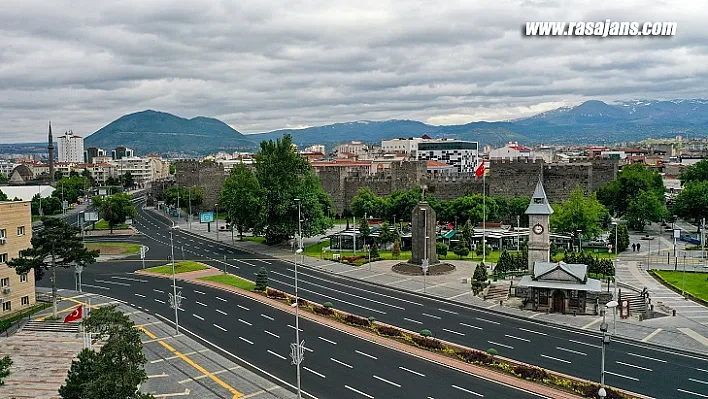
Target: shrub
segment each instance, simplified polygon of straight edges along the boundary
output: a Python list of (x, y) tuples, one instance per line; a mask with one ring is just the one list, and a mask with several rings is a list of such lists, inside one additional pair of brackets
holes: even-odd
[(513, 370), (515, 373), (525, 379), (533, 381), (543, 381), (549, 378), (548, 372), (540, 368), (523, 365), (516, 365)]
[(400, 241), (398, 238), (394, 240), (392, 251), (392, 256), (394, 259), (398, 259), (398, 256), (399, 258), (401, 252), (400, 245)]
[(313, 305), (313, 310), (316, 314), (320, 315), (324, 315), (328, 316), (333, 314), (334, 313), (333, 309), (322, 307), (324, 306), (315, 305), (314, 307)]
[(470, 251), (469, 250), (467, 247), (461, 245), (457, 245), (453, 250), (454, 253), (460, 258), (468, 256)]
[(265, 291), (268, 285), (268, 273), (265, 267), (261, 267), (258, 272), (256, 278), (256, 285), (255, 289), (258, 291)]
[(372, 316), (368, 317), (368, 319), (369, 323), (373, 324), (376, 320), (377, 319), (373, 316)]
[(422, 336), (412, 336), (411, 338), (414, 343), (419, 346), (428, 349), (441, 351), (445, 348), (442, 343), (438, 340), (429, 338)]
[(360, 317), (350, 314), (349, 314), (345, 316), (344, 321), (347, 323), (360, 326), (369, 326), (369, 320), (365, 318)]
[(287, 297), (287, 295), (281, 291), (276, 290), (272, 289), (267, 289), (267, 291), (266, 292), (268, 297), (278, 299), (286, 299)]
[(323, 302), (323, 307), (327, 308), (325, 309), (330, 309), (334, 307), (334, 305), (330, 302), (325, 302), (324, 304)]
[(432, 337), (432, 333), (431, 331), (427, 329), (422, 329), (419, 334), (423, 337)]
[(439, 243), (436, 243), (436, 251), (437, 255), (441, 256), (446, 257), (448, 252), (448, 246), (441, 242), (437, 242)]
[(486, 353), (493, 357), (494, 356), (498, 355), (498, 351), (494, 348), (489, 348)]
[(382, 335), (384, 335), (394, 337), (398, 337), (402, 335), (402, 331), (394, 327), (392, 327), (380, 325), (381, 326), (377, 326), (377, 331)]
[(486, 353), (479, 351), (473, 350), (461, 349), (456, 352), (457, 356), (463, 360), (470, 363), (475, 363), (488, 364), (492, 362), (492, 357)]

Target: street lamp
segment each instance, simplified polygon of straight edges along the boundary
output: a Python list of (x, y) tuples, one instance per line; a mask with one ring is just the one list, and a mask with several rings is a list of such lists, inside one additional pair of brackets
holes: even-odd
[(607, 323), (605, 321), (606, 311), (611, 308), (614, 310), (618, 306), (618, 302), (613, 300), (609, 302), (605, 305), (605, 310), (603, 313), (603, 320), (600, 326), (600, 330), (602, 333), (601, 365), (601, 386), (598, 392), (598, 396), (602, 398), (606, 397), (605, 385), (604, 381), (605, 377), (605, 349), (606, 345), (610, 343), (610, 336), (606, 334), (608, 327)]
[(581, 229), (577, 229), (576, 232), (578, 233), (579, 241), (579, 252), (582, 253), (582, 231)]
[[(614, 298), (616, 302), (619, 298), (617, 296), (618, 287), (617, 284), (617, 277), (618, 253), (619, 252), (618, 247), (618, 230), (619, 224), (617, 221), (613, 221), (612, 224), (615, 229), (615, 242), (614, 251), (615, 249), (614, 267), (615, 271), (614, 276)], [(613, 336), (616, 335), (616, 310), (613, 313)], [(609, 286), (608, 289), (609, 292)]]
[(215, 222), (216, 234), (216, 240), (219, 241), (219, 230), (218, 226), (219, 210), (219, 204), (217, 203), (215, 204), (216, 212)]
[[(173, 292), (169, 294), (170, 307), (174, 308), (175, 314), (175, 327), (176, 335), (180, 334), (179, 333), (179, 329), (178, 312), (181, 302), (182, 297), (181, 292), (177, 293), (176, 288), (176, 279), (174, 255), (173, 232), (174, 231), (170, 230), (171, 259), (172, 275), (172, 284)], [(174, 221), (173, 223), (173, 229), (177, 229), (179, 227), (174, 225)]]
[(291, 353), (292, 363), (296, 365), (297, 371), (297, 398), (302, 399), (301, 392), (301, 378), (300, 365), (304, 357), (304, 339), (301, 343), (299, 336), (299, 307), (298, 284), (298, 275), (297, 270), (298, 266), (297, 257), (303, 253), (302, 242), (301, 217), (301, 201), (298, 197), (293, 200), (296, 201), (298, 205), (298, 248), (296, 252), (294, 271), (295, 303), (292, 305), (295, 307), (296, 321), (295, 331), (296, 337), (295, 343), (291, 344)]
[(423, 288), (424, 294), (426, 291), (426, 277), (428, 270), (429, 265), (428, 252), (428, 241), (427, 218), (427, 213), (425, 208), (419, 208), (423, 212), (424, 222), (424, 259), (422, 260), (423, 282), (424, 287)]

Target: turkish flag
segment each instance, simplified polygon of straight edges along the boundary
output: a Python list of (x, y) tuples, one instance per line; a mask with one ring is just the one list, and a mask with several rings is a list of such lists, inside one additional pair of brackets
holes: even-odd
[(64, 318), (64, 323), (68, 323), (74, 321), (82, 319), (83, 315), (83, 306), (79, 306), (79, 307), (69, 314)]
[(485, 162), (483, 159), (482, 161), (477, 167), (475, 170), (475, 174), (478, 178), (483, 176), (485, 171)]

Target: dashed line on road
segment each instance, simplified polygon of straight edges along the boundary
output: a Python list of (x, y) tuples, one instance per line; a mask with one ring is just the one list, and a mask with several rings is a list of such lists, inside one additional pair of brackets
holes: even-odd
[(543, 354), (540, 354), (541, 357), (561, 362), (568, 364), (569, 364), (572, 362), (567, 360), (554, 357)]
[(202, 321), (204, 321), (204, 318), (198, 315), (194, 314), (193, 315), (192, 313), (193, 317), (200, 319)]
[(442, 330), (450, 333), (462, 336), (466, 336), (464, 335), (466, 334), (452, 330), (445, 328), (442, 329)]
[(249, 322), (239, 318), (238, 321), (249, 326), (251, 326), (253, 325)]
[(271, 317), (267, 315), (263, 314), (261, 314), (261, 316), (269, 320), (274, 321), (274, 318)]
[(374, 396), (368, 394), (359, 390), (348, 385), (344, 385), (345, 388), (351, 391), (359, 394), (368, 398), (373, 399), (374, 399)]
[(505, 338), (506, 337), (522, 341), (526, 342), (530, 342), (530, 340), (528, 339), (518, 337), (507, 334), (505, 334)]
[(425, 377), (425, 374), (409, 369), (401, 366), (399, 366), (399, 370), (400, 369), (407, 372), (417, 375), (421, 377)]
[(330, 360), (343, 366), (347, 367), (351, 369), (354, 367), (348, 364), (338, 360), (334, 358), (330, 358)]
[(493, 341), (488, 340), (487, 342), (491, 344), (496, 345), (510, 349), (512, 349), (513, 351), (514, 347), (512, 346), (503, 344)]
[(376, 360), (378, 360), (378, 358), (377, 357), (361, 351), (357, 350), (355, 350), (355, 353), (359, 354), (366, 357)]
[(333, 345), (337, 345), (337, 343), (333, 341), (320, 336), (318, 336), (319, 339), (323, 341), (327, 342)]
[(226, 332), (228, 331), (224, 328), (216, 324), (213, 324), (213, 326), (225, 332)]
[(147, 296), (137, 293), (135, 293), (135, 296), (142, 297), (140, 298), (144, 298)]
[(373, 375), (373, 378), (399, 388), (401, 387), (401, 385), (392, 381), (385, 379), (376, 375)]
[(624, 375), (617, 373), (612, 372), (605, 370), (605, 373), (608, 374), (623, 378), (629, 379), (635, 381), (639, 381), (639, 379), (637, 378)]
[(326, 376), (307, 367), (303, 366), (303, 369), (322, 378), (326, 378)]
[(634, 368), (640, 369), (651, 372), (654, 370), (644, 367), (635, 365), (628, 363), (617, 361), (614, 363), (621, 365)]
[(483, 328), (481, 327), (476, 326), (460, 322), (459, 324), (463, 326), (479, 330), (483, 330)]
[(452, 385), (452, 387), (461, 391), (478, 396), (478, 397), (482, 397), (485, 396), (481, 394), (470, 390), (465, 388), (460, 387), (456, 385)]
[(498, 325), (500, 325), (500, 323), (495, 321), (490, 320), (482, 318), (476, 317), (477, 320), (482, 321), (493, 324)]
[(561, 347), (556, 347), (557, 350), (560, 350), (566, 352), (584, 356), (587, 356), (587, 353), (582, 352), (569, 349)]
[(271, 332), (267, 330), (264, 330), (265, 333), (279, 339), (280, 337), (280, 336)]
[(690, 391), (681, 389), (677, 389), (677, 391), (684, 393), (691, 394), (699, 397), (708, 398), (708, 395), (704, 395), (704, 394), (697, 393)]
[(642, 358), (659, 362), (663, 363), (667, 363), (667, 361), (665, 360), (649, 357), (633, 353), (629, 352), (627, 352), (628, 355), (636, 357)]
[(413, 319), (407, 318), (404, 317), (404, 320), (410, 322), (422, 325), (424, 323)]
[(285, 360), (287, 359), (283, 356), (277, 353), (270, 350), (267, 350), (267, 352), (274, 356), (275, 356), (283, 360)]
[(220, 313), (226, 316), (227, 316), (229, 315), (225, 312), (219, 309), (216, 309), (216, 312)]
[(519, 330), (520, 330), (531, 333), (544, 336), (547, 336), (547, 334), (545, 333), (532, 330), (520, 327), (519, 326)]
[(253, 342), (240, 336), (239, 335), (239, 339), (240, 339), (245, 342), (251, 344), (249, 345), (253, 345)]

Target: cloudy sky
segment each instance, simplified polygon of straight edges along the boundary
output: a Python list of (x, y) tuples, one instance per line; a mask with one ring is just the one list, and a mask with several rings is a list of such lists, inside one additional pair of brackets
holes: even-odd
[[(50, 118), (57, 132), (71, 129), (84, 137), (124, 114), (152, 108), (185, 117), (204, 115), (219, 118), (241, 132), (248, 133), (356, 120), (413, 119), (433, 124), (454, 124), (480, 120), (500, 120), (520, 117), (589, 99), (614, 100), (644, 98), (666, 99), (708, 97), (708, 42), (705, 28), (708, 17), (707, 1), (461, 0), (416, 1), (396, 0), (318, 1), (218, 0), (0, 0), (0, 142), (43, 141)], [(619, 21), (677, 21), (677, 36), (670, 38), (529, 38), (521, 35), (524, 21), (602, 21), (608, 18)]]

